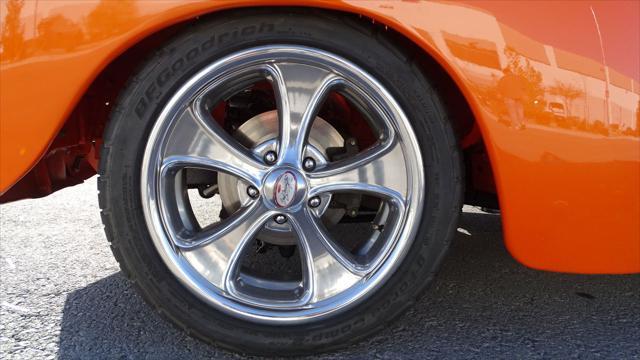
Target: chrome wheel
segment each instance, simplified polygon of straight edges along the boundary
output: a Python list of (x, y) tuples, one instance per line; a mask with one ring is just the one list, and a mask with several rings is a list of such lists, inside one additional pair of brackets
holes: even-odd
[[(142, 205), (150, 235), (165, 264), (184, 286), (205, 302), (230, 315), (258, 322), (295, 324), (326, 317), (349, 308), (369, 296), (387, 280), (403, 259), (415, 236), (422, 211), (424, 175), (419, 147), (411, 125), (400, 107), (380, 83), (355, 64), (332, 54), (308, 47), (283, 45), (258, 47), (230, 55), (210, 65), (190, 78), (167, 103), (153, 127), (145, 149), (141, 173)], [(330, 92), (338, 92), (362, 113), (375, 139), (366, 148), (335, 157), (332, 149), (349, 146), (351, 140), (317, 114)], [(276, 109), (260, 113), (230, 132), (216, 117), (217, 106), (239, 92), (265, 81), (273, 88)], [(279, 278), (248, 270), (246, 258), (256, 240), (279, 246), (295, 246), (300, 256), (300, 278)], [(216, 181), (210, 188), (217, 189), (224, 212), (216, 222), (203, 226), (196, 219), (188, 194), (191, 172), (214, 172)], [(346, 246), (352, 233), (336, 231), (344, 217), (355, 216), (364, 200), (375, 204), (366, 238), (353, 246)], [(331, 206), (334, 201), (346, 198), (351, 205), (343, 208)]]

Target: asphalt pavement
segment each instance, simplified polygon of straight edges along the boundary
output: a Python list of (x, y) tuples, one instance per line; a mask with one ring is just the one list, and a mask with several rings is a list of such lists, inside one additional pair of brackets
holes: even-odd
[[(504, 249), (499, 215), (484, 214), (473, 208), (465, 208), (458, 233), (438, 277), (422, 300), (394, 324), (374, 337), (336, 353), (322, 354), (322, 358), (372, 359), (431, 358), (583, 358), (640, 359), (640, 275), (593, 276), (550, 273), (529, 269), (516, 262)], [(120, 273), (104, 235), (98, 209), (95, 177), (87, 183), (60, 191), (46, 198), (21, 201), (0, 206), (0, 359), (76, 358), (163, 359), (238, 358), (243, 357), (202, 343), (173, 328), (146, 305)]]

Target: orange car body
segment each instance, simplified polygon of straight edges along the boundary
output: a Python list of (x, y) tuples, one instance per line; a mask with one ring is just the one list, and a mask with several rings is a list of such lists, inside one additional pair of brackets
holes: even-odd
[[(505, 243), (513, 256), (524, 264), (537, 269), (583, 273), (627, 273), (640, 272), (640, 6), (638, 2), (577, 2), (573, 1), (533, 2), (470, 1), (466, 3), (403, 1), (314, 0), (310, 1), (194, 1), (172, 0), (161, 1), (131, 0), (113, 1), (1, 0), (2, 38), (0, 73), (0, 195), (19, 185), (25, 189), (48, 185), (36, 182), (24, 183), (27, 174), (45, 170), (55, 178), (56, 157), (64, 158), (64, 149), (84, 149), (84, 157), (93, 169), (84, 169), (87, 175), (96, 172), (102, 126), (90, 130), (92, 111), (78, 108), (100, 76), (134, 47), (161, 32), (209, 14), (240, 7), (305, 6), (358, 14), (403, 35), (442, 67), (459, 88), (474, 115), (475, 129), (461, 141), (462, 146), (480, 140), (485, 144), (502, 213)], [(69, 136), (69, 132), (90, 133), (96, 136)], [(70, 124), (73, 113), (84, 119)], [(510, 66), (517, 74), (508, 74), (503, 70)]]

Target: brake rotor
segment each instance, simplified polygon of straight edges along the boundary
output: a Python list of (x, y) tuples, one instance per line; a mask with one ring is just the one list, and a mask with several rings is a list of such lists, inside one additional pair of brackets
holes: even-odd
[[(251, 149), (260, 158), (268, 151), (277, 149), (278, 129), (279, 125), (277, 111), (273, 110), (255, 116), (244, 123), (237, 129), (234, 135), (244, 146)], [(305, 149), (305, 157), (310, 157), (315, 160), (317, 169), (325, 166), (328, 162), (327, 148), (344, 147), (344, 139), (336, 129), (322, 118), (316, 117), (313, 121), (309, 136), (309, 144)], [(218, 180), (219, 193), (226, 213), (231, 214), (247, 203), (250, 199), (246, 192), (248, 184), (236, 177), (223, 173), (218, 173)], [(276, 245), (296, 245), (296, 237), (289, 223), (279, 224), (270, 220), (256, 237), (265, 242)], [(327, 225), (332, 225), (338, 223), (345, 213), (345, 209), (328, 208), (332, 195), (325, 194), (320, 197), (323, 205), (315, 210), (322, 214), (323, 222)]]

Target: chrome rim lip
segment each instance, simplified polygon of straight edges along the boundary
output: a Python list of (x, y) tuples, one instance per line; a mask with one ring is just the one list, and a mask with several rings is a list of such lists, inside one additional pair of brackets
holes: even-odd
[[(419, 146), (411, 125), (400, 106), (383, 86), (366, 72), (351, 62), (325, 51), (302, 46), (282, 45), (256, 47), (227, 56), (206, 67), (188, 80), (170, 99), (160, 114), (152, 129), (146, 146), (141, 169), (141, 197), (145, 220), (152, 240), (164, 262), (181, 283), (206, 303), (230, 315), (250, 321), (268, 324), (300, 324), (338, 313), (367, 298), (389, 278), (401, 263), (416, 235), (423, 208), (424, 170)], [(402, 140), (402, 149), (408, 174), (406, 199), (409, 204), (404, 211), (404, 216), (398, 226), (399, 231), (386, 254), (379, 264), (366, 278), (343, 292), (352, 292), (344, 296), (333, 296), (316, 303), (313, 307), (297, 309), (282, 309), (258, 302), (254, 304), (240, 302), (223, 293), (193, 268), (175, 248), (165, 233), (167, 225), (159, 210), (158, 187), (159, 169), (156, 165), (160, 159), (159, 140), (177, 115), (182, 113), (196, 93), (206, 91), (215, 77), (242, 61), (258, 58), (262, 60), (292, 55), (298, 62), (307, 59), (316, 65), (320, 59), (329, 69), (346, 69), (354, 73), (371, 88), (375, 90), (379, 98), (383, 99), (398, 138)], [(350, 74), (340, 74), (347, 79)]]

